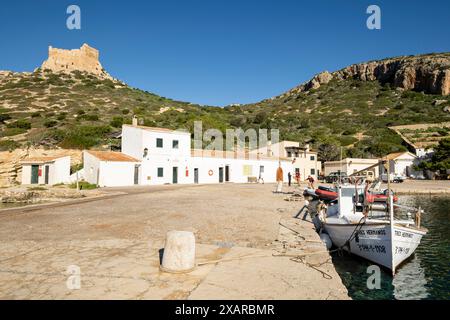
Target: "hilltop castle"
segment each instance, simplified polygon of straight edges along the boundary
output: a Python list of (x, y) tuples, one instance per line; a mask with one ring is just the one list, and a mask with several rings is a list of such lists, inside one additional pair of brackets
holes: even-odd
[(68, 50), (49, 47), (49, 58), (43, 63), (41, 67), (43, 70), (48, 69), (54, 72), (61, 72), (82, 71), (96, 75), (103, 78), (112, 78), (103, 68), (99, 61), (99, 51), (96, 49), (84, 43), (80, 49)]

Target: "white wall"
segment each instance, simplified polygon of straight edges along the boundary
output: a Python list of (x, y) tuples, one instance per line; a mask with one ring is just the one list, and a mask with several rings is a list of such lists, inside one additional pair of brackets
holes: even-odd
[(21, 183), (24, 185), (31, 184), (31, 165), (29, 164), (23, 164), (22, 167), (22, 179)]
[[(378, 163), (378, 159), (363, 159), (351, 158), (347, 158), (342, 160), (342, 167), (340, 161), (326, 162), (324, 164), (324, 175), (328, 175), (333, 172), (336, 172), (340, 170), (348, 175), (350, 175), (354, 173), (365, 169), (369, 167)], [(379, 177), (379, 171), (378, 167), (376, 167), (371, 169), (372, 172), (374, 172), (375, 177)]]
[[(70, 183), (70, 172), (71, 158), (72, 157), (68, 156), (57, 159), (53, 162), (45, 163), (36, 163), (39, 167), (41, 174), (38, 178), (38, 184), (45, 184), (45, 169), (48, 165), (49, 171), (49, 176), (48, 185), (53, 185), (61, 183)], [(31, 175), (32, 171), (31, 169), (33, 164), (22, 164), (22, 184), (26, 185), (31, 184)]]
[(70, 155), (66, 157), (60, 158), (55, 160), (54, 164), (50, 166), (50, 170), (49, 183), (52, 185), (62, 183), (69, 183), (70, 181), (70, 172), (71, 160)]
[(395, 174), (403, 176), (407, 176), (407, 169), (409, 166), (410, 172), (411, 173), (417, 173), (413, 168), (414, 164), (416, 164), (417, 160), (417, 158), (409, 153), (405, 153), (397, 158), (394, 162)]
[[(135, 162), (103, 161), (97, 158), (88, 152), (83, 152), (84, 172), (84, 180), (90, 183), (98, 185), (101, 187), (130, 186), (134, 185), (134, 178), (135, 166), (140, 164)], [(139, 178), (139, 183), (142, 184), (142, 174)]]
[[(124, 125), (122, 129), (122, 152), (137, 159), (143, 159), (144, 149), (148, 149), (148, 151), (146, 159), (156, 156), (185, 157), (189, 157), (191, 153), (191, 147), (190, 134), (186, 132), (170, 131), (167, 132), (163, 131), (153, 131), (127, 125)], [(157, 147), (157, 139), (159, 138), (163, 139), (163, 147), (161, 148)], [(178, 140), (178, 148), (173, 148), (173, 141)]]
[(93, 155), (86, 151), (84, 151), (83, 154), (83, 161), (84, 177), (85, 181), (90, 182), (88, 183), (97, 185), (99, 181), (98, 178), (98, 174), (100, 166), (100, 160), (93, 156)]
[(103, 187), (129, 186), (134, 186), (134, 177), (135, 167), (139, 163), (129, 162), (107, 161), (100, 161), (99, 180), (98, 186)]

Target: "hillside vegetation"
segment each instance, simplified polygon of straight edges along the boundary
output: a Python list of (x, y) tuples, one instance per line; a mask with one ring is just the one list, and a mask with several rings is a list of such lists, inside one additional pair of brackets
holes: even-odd
[(317, 88), (301, 91), (291, 91), (278, 97), (247, 105), (233, 106), (222, 108), (198, 105), (176, 101), (137, 89), (132, 88), (121, 82), (107, 79), (100, 79), (86, 73), (76, 72), (67, 74), (38, 70), (33, 73), (0, 73), (0, 150), (11, 150), (19, 147), (36, 146), (71, 148), (108, 148), (118, 143), (114, 137), (124, 123), (131, 123), (132, 115), (137, 115), (144, 125), (176, 129), (181, 128), (192, 130), (194, 121), (203, 121), (203, 129), (216, 128), (225, 132), (225, 128), (279, 128), (282, 139), (311, 143), (314, 148), (319, 149), (321, 160), (334, 160), (340, 156), (340, 146), (344, 147), (344, 156), (361, 157), (380, 156), (405, 149), (402, 139), (387, 127), (389, 126), (450, 121), (448, 97), (396, 88), (391, 84), (357, 79), (333, 79)]

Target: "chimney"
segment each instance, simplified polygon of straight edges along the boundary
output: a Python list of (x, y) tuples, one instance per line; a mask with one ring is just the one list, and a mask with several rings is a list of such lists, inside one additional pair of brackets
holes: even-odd
[(132, 126), (137, 127), (138, 125), (138, 119), (136, 115), (134, 115), (132, 121)]

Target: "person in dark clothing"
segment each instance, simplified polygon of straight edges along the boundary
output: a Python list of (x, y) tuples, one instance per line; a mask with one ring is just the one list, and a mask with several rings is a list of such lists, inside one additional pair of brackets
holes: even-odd
[(291, 186), (291, 182), (292, 176), (290, 172), (288, 174), (288, 186), (290, 187)]
[(312, 176), (308, 176), (307, 180), (309, 185), (309, 188), (314, 189), (314, 183), (315, 181), (313, 177)]

